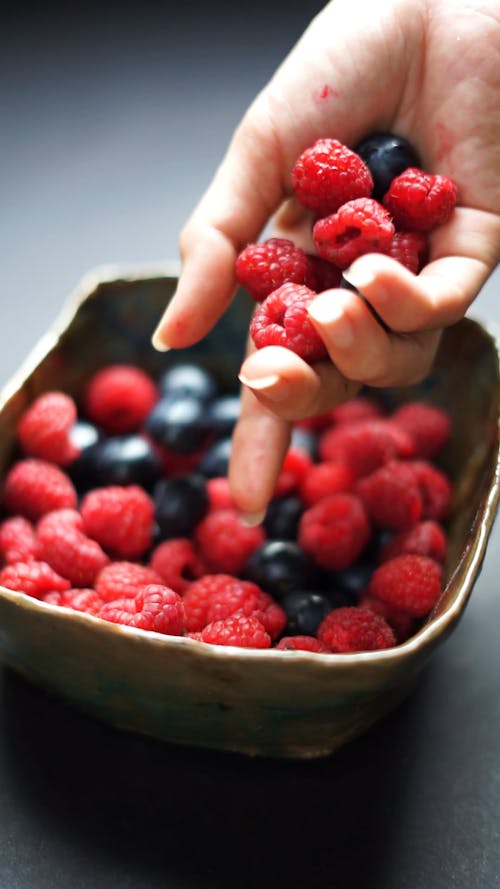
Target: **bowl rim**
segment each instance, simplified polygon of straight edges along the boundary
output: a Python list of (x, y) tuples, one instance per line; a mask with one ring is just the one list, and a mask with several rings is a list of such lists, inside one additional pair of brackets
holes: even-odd
[[(459, 619), (469, 599), (484, 557), (500, 497), (500, 440), (496, 448), (496, 463), (482, 518), (460, 589), (455, 598), (438, 616), (434, 617), (407, 640), (390, 648), (377, 651), (346, 653), (318, 653), (299, 650), (257, 649), (213, 645), (181, 636), (173, 636), (112, 623), (84, 612), (78, 612), (66, 607), (47, 603), (23, 593), (0, 586), (0, 597), (23, 609), (39, 610), (65, 621), (69, 618), (87, 627), (93, 625), (100, 632), (124, 638), (147, 641), (160, 648), (191, 647), (193, 653), (202, 659), (217, 662), (229, 659), (244, 662), (262, 661), (272, 663), (285, 662), (289, 659), (315, 664), (318, 669), (332, 670), (339, 665), (364, 667), (368, 664), (384, 664), (388, 666), (402, 660), (410, 660), (425, 648), (431, 650)], [(0, 412), (27, 377), (32, 373), (55, 346), (75, 317), (82, 304), (102, 287), (109, 284), (159, 280), (171, 281), (179, 278), (180, 264), (176, 259), (156, 262), (107, 264), (96, 266), (84, 275), (63, 303), (54, 321), (38, 341), (14, 373), (0, 389)], [(500, 326), (493, 322), (468, 315), (468, 319), (478, 325), (492, 340), (500, 368)], [(500, 412), (496, 423), (500, 433)], [(453, 581), (454, 571), (448, 581), (448, 585)]]

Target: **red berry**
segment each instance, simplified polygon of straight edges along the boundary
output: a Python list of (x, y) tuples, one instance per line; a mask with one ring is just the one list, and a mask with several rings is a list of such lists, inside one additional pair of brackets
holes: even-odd
[(433, 520), (427, 520), (416, 523), (413, 527), (399, 531), (383, 548), (380, 555), (380, 561), (387, 561), (395, 556), (410, 553), (424, 555), (440, 563), (445, 562), (447, 541), (445, 531), (439, 523)]
[(451, 434), (451, 421), (449, 415), (440, 408), (423, 402), (411, 401), (401, 406), (393, 413), (392, 418), (413, 440), (415, 448), (415, 456), (425, 459), (435, 458), (449, 441)]
[(369, 169), (357, 154), (336, 140), (325, 138), (318, 140), (304, 151), (296, 161), (291, 174), (292, 184), (298, 201), (319, 216), (325, 216), (334, 212), (345, 202), (358, 198), (367, 197), (371, 194), (373, 182)]
[(45, 594), (52, 591), (61, 592), (70, 588), (70, 582), (56, 573), (46, 562), (33, 560), (27, 563), (19, 562), (7, 565), (0, 572), (0, 585), (8, 589), (21, 592), (36, 598), (41, 598)]
[(318, 447), (320, 458), (327, 461), (342, 461), (348, 464), (357, 478), (367, 475), (391, 459), (408, 459), (414, 455), (413, 441), (405, 431), (391, 420), (382, 418), (364, 420), (351, 424), (341, 424), (325, 431), (320, 438)]
[(103, 605), (102, 601), (94, 589), (90, 588), (76, 588), (61, 592), (54, 592), (48, 593), (41, 598), (46, 603), (70, 608), (76, 611), (82, 612), (97, 616)]
[(419, 232), (400, 232), (396, 231), (385, 253), (399, 262), (415, 274), (419, 272), (426, 262), (428, 250), (428, 244), (427, 239), (423, 233)]
[(378, 598), (389, 605), (398, 609), (414, 617), (424, 617), (432, 608), (440, 595), (442, 587), (442, 568), (432, 559), (425, 556), (414, 554), (403, 554), (384, 563), (374, 570), (368, 589), (368, 594)]
[(323, 343), (308, 317), (307, 308), (317, 294), (305, 286), (288, 283), (283, 285), (268, 296), (257, 308), (250, 322), (250, 334), (257, 349), (272, 345), (282, 346), (289, 349), (310, 363), (326, 357), (327, 353)]
[(3, 521), (0, 525), (0, 553), (5, 563), (19, 562), (26, 562), (39, 557), (38, 545), (36, 538), (35, 530), (31, 522), (21, 516), (14, 516)]
[(78, 455), (79, 451), (73, 444), (70, 437), (71, 430), (77, 418), (77, 411), (75, 403), (71, 397), (63, 392), (54, 391), (44, 393), (36, 398), (23, 414), (18, 425), (17, 434), (20, 445), (24, 453), (29, 456), (38, 458), (61, 465), (67, 465)]
[(368, 514), (375, 523), (384, 528), (393, 529), (406, 528), (412, 525), (420, 519), (423, 511), (423, 503), (419, 485), (415, 475), (409, 463), (403, 461), (391, 460), (367, 476), (359, 480), (355, 488), (356, 493), (361, 497)]
[(342, 425), (349, 424), (365, 420), (378, 419), (382, 417), (382, 412), (380, 406), (374, 401), (369, 398), (362, 396), (358, 396), (338, 405), (330, 410), (330, 421), (336, 425)]
[(248, 292), (256, 302), (261, 302), (272, 292), (287, 282), (302, 284), (306, 283), (306, 279), (310, 272), (310, 266), (306, 253), (300, 248), (294, 245), (291, 240), (279, 238), (271, 238), (261, 243), (250, 244), (238, 255), (235, 268), (237, 280)]
[(331, 649), (326, 646), (315, 637), (303, 635), (298, 635), (296, 636), (290, 636), (282, 637), (275, 647), (276, 650), (295, 651), (304, 651), (316, 653), (331, 653)]
[(187, 589), (190, 583), (204, 574), (206, 569), (202, 561), (198, 555), (191, 540), (187, 538), (172, 538), (159, 544), (152, 553), (150, 561), (151, 568), (157, 573), (165, 585), (182, 595)]
[(140, 368), (127, 364), (114, 364), (106, 367), (94, 374), (87, 385), (84, 395), (84, 408), (89, 419), (109, 433), (116, 434), (131, 432), (138, 429), (155, 404), (158, 398), (157, 388), (150, 376)]
[(182, 635), (184, 628), (184, 608), (181, 596), (161, 584), (150, 584), (140, 588), (135, 597), (114, 600), (103, 605), (97, 616), (108, 621), (137, 628), (175, 636)]
[(302, 548), (321, 566), (329, 570), (342, 570), (353, 564), (365, 547), (370, 537), (371, 530), (365, 509), (359, 497), (349, 493), (341, 493), (327, 496), (305, 511), (300, 519), (298, 535), (298, 540)]
[(389, 214), (377, 201), (369, 198), (360, 198), (344, 204), (338, 209), (337, 213), (318, 220), (313, 227), (314, 242), (319, 255), (325, 259), (336, 264), (341, 270), (346, 268), (358, 257), (369, 252), (385, 252), (391, 243), (395, 230)]
[(85, 496), (81, 505), (81, 514), (83, 519), (85, 532), (99, 543), (106, 550), (118, 557), (128, 559), (139, 558), (151, 546), (154, 514), (154, 504), (148, 494), (138, 485), (112, 486), (95, 489)]
[(311, 458), (302, 448), (290, 447), (285, 456), (280, 473), (276, 482), (273, 496), (278, 497), (286, 496), (296, 491), (307, 477), (313, 468), (314, 464)]
[(370, 610), (379, 615), (388, 623), (392, 630), (398, 644), (407, 640), (414, 632), (417, 625), (417, 620), (416, 618), (373, 596), (366, 594), (360, 598), (359, 605)]
[(206, 490), (208, 497), (210, 510), (230, 508), (235, 509), (235, 503), (231, 491), (228, 478), (224, 476), (217, 476), (206, 480)]
[(331, 262), (325, 260), (318, 256), (311, 254), (307, 254), (308, 265), (308, 269), (306, 277), (303, 283), (312, 290), (317, 293), (336, 288), (340, 286), (342, 275), (341, 270)]
[(447, 518), (451, 504), (452, 488), (451, 483), (445, 474), (435, 466), (425, 460), (417, 460), (409, 462), (415, 475), (423, 500), (423, 507), (422, 518), (442, 521)]
[(89, 538), (82, 532), (83, 522), (79, 513), (75, 510), (56, 510), (41, 518), (37, 527), (37, 536), (40, 558), (48, 563), (57, 573), (71, 581), (72, 585), (76, 587), (88, 587), (92, 585), (98, 573), (110, 560), (97, 542)]
[(241, 588), (242, 581), (228, 574), (207, 574), (190, 584), (183, 597), (186, 617), (186, 629), (191, 632), (201, 631), (206, 625), (208, 621), (208, 609), (214, 596), (222, 594), (227, 596), (238, 595)]
[(346, 463), (339, 461), (326, 461), (314, 464), (302, 481), (299, 492), (304, 503), (310, 506), (329, 495), (349, 491), (352, 487), (354, 476), (352, 470)]
[(3, 505), (10, 513), (17, 513), (31, 520), (36, 520), (49, 511), (64, 508), (75, 508), (77, 503), (77, 496), (73, 485), (69, 478), (60, 468), (49, 462), (35, 458), (27, 458), (14, 464), (8, 473), (4, 483), (3, 498)]
[(386, 649), (396, 645), (394, 633), (384, 618), (367, 608), (356, 606), (346, 606), (335, 609), (326, 616), (318, 628), (317, 638), (333, 652), (340, 653), (350, 653), (360, 651), (373, 651)]
[(263, 649), (269, 648), (271, 644), (271, 638), (257, 618), (238, 614), (209, 624), (201, 631), (201, 641), (211, 644)]
[(195, 544), (202, 560), (210, 572), (215, 573), (238, 574), (252, 553), (265, 540), (265, 534), (261, 526), (248, 527), (242, 524), (236, 509), (222, 509), (210, 512), (197, 526), (194, 533)]
[(456, 203), (458, 191), (456, 184), (449, 178), (439, 175), (425, 172), (415, 167), (409, 167), (392, 181), (388, 191), (383, 198), (384, 205), (392, 216), (396, 226), (400, 229), (427, 232), (444, 223), (448, 220)]
[(134, 598), (140, 588), (146, 585), (162, 583), (162, 578), (152, 568), (138, 563), (125, 561), (112, 562), (101, 570), (97, 577), (94, 585), (96, 590), (103, 602), (109, 602), (115, 599)]

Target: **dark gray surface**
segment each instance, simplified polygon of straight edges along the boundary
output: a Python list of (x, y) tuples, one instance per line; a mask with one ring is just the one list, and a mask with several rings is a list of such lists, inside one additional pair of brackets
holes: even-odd
[[(132, 889), (230, 887), (370, 887), (374, 889), (493, 889), (500, 886), (500, 665), (499, 530), (496, 526), (482, 573), (460, 626), (431, 662), (413, 698), (369, 734), (328, 760), (302, 763), (251, 760), (215, 753), (177, 749), (114, 731), (82, 715), (5, 670), (0, 675), (0, 889)], [(9, 9), (2, 35), (0, 175), (0, 378), (5, 381), (48, 326), (83, 273), (96, 265), (176, 258), (178, 230), (210, 178), (240, 116), (320, 4), (288, 6), (259, 4), (246, 8), (216, 3), (180, 9), (156, 4), (127, 7)], [(473, 314), (500, 321), (498, 272), (477, 300)]]

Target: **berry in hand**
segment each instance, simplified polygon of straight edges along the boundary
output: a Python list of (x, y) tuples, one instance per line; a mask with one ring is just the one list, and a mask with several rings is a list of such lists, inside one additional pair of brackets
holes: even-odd
[(244, 287), (252, 298), (257, 302), (261, 302), (271, 293), (286, 283), (305, 284), (307, 277), (310, 272), (310, 265), (306, 253), (300, 248), (294, 245), (292, 241), (284, 238), (272, 238), (263, 242), (254, 244), (248, 244), (237, 258), (235, 268), (237, 281)]
[(373, 181), (373, 189), (372, 196), (380, 202), (387, 191), (393, 179), (409, 167), (420, 167), (419, 157), (410, 142), (403, 137), (390, 133), (381, 132), (372, 134), (357, 145), (353, 151), (364, 161), (370, 171)]
[(257, 349), (272, 345), (284, 347), (296, 353), (307, 362), (312, 363), (326, 357), (327, 352), (323, 342), (308, 317), (307, 308), (317, 294), (303, 285), (289, 283), (283, 285), (272, 293), (257, 307), (250, 324), (250, 334)]
[(336, 212), (341, 205), (357, 198), (367, 197), (372, 193), (373, 181), (369, 169), (359, 156), (337, 140), (325, 138), (318, 140), (301, 154), (294, 166), (291, 174), (292, 184), (298, 201), (318, 216), (326, 216)]
[(429, 232), (437, 226), (445, 223), (449, 218), (456, 204), (458, 191), (456, 184), (450, 179), (441, 175), (428, 173), (414, 167), (410, 167), (399, 176), (394, 179), (383, 200), (384, 205), (391, 215), (396, 226), (400, 229), (411, 231)]
[(338, 209), (337, 213), (318, 220), (313, 227), (314, 242), (319, 255), (325, 259), (336, 264), (341, 269), (347, 268), (357, 257), (370, 252), (385, 252), (393, 239), (395, 229), (388, 211), (375, 200), (368, 198), (360, 198), (344, 204)]

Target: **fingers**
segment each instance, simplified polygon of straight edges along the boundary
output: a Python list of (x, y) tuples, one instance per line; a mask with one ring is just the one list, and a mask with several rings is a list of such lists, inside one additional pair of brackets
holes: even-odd
[(233, 434), (230, 464), (228, 474), (233, 498), (237, 507), (248, 524), (258, 524), (263, 518), (267, 505), (272, 497), (275, 486), (290, 439), (291, 427), (289, 423), (269, 411), (259, 403), (250, 390), (244, 388), (242, 392), (241, 414)]

